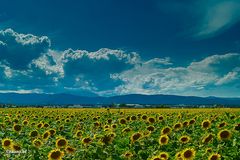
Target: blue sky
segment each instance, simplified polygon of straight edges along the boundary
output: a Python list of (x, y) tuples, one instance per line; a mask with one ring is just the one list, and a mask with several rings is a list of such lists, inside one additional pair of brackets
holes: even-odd
[(73, 0), (69, 1), (53, 0), (49, 1), (45, 0), (40, 1), (28, 0), (23, 1), (11, 0), (1, 0), (0, 9), (0, 92), (35, 93), (67, 93), (92, 96), (97, 95), (107, 96), (136, 93), (147, 94), (169, 94), (207, 96), (240, 97), (240, 29), (240, 2), (236, 0), (203, 0), (199, 1), (157, 0), (124, 0), (120, 1), (114, 0), (87, 0), (83, 1)]

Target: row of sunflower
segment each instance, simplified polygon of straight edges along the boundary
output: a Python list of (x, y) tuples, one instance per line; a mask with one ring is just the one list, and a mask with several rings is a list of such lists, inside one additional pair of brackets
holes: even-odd
[(17, 109), (0, 109), (0, 138), (1, 142), (0, 153), (0, 159), (6, 160), (10, 159), (55, 160), (59, 160), (63, 159), (68, 160), (74, 159), (79, 160), (122, 160), (126, 159), (141, 160), (194, 160), (217, 160), (222, 159), (231, 160), (237, 160), (240, 156), (240, 109), (131, 109), (57, 109), (19, 108)]

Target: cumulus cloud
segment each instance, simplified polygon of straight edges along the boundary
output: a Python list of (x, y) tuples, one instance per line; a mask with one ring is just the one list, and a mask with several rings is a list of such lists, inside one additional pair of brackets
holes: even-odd
[(178, 66), (172, 62), (169, 57), (161, 58), (155, 58), (147, 60), (141, 59), (140, 55), (134, 52), (128, 52), (118, 49), (111, 49), (105, 48), (92, 52), (84, 50), (76, 50), (70, 49), (59, 51), (50, 48), (50, 40), (46, 37), (39, 37), (29, 34), (21, 34), (9, 29), (0, 32), (0, 91), (5, 92), (30, 93), (58, 93), (63, 92), (88, 95), (114, 95), (135, 93), (146, 94), (186, 94), (197, 95), (201, 92), (206, 90), (210, 93), (216, 93), (217, 88), (232, 88), (237, 85), (240, 79), (240, 53), (229, 53), (221, 55), (212, 55), (201, 60), (192, 62), (186, 66)]
[(233, 82), (239, 80), (238, 74), (240, 65), (240, 54), (236, 53), (231, 53), (223, 55), (214, 55), (197, 62), (193, 62), (186, 67), (164, 67), (157, 65), (148, 65), (148, 61), (144, 63), (140, 66), (137, 66), (130, 70), (125, 71), (119, 74), (112, 75), (112, 79), (121, 79), (125, 83), (115, 88), (115, 92), (123, 94), (132, 93), (157, 94), (176, 94), (180, 93), (184, 94), (185, 92), (192, 91), (196, 93), (200, 90), (205, 89), (210, 86), (212, 87)]
[(0, 60), (3, 61), (11, 67), (11, 68), (16, 69), (26, 69), (28, 64), (34, 59), (40, 57), (43, 53), (47, 51), (50, 46), (50, 41), (47, 36), (38, 37), (31, 34), (20, 34), (16, 32), (11, 29), (7, 29), (5, 30), (1, 30), (0, 33)]

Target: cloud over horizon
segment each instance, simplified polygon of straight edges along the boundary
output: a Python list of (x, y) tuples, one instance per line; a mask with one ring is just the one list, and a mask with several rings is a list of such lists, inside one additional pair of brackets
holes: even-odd
[[(82, 50), (74, 50), (70, 48), (65, 50), (56, 50), (52, 48), (50, 39), (46, 36), (37, 36), (30, 34), (21, 34), (9, 29), (0, 31), (0, 92), (8, 92), (31, 93), (64, 93), (62, 92), (77, 94), (110, 96), (115, 95), (136, 93), (145, 94), (169, 94), (192, 95), (224, 95), (216, 90), (223, 87), (225, 92), (233, 88), (239, 86), (240, 74), (240, 53), (229, 53), (212, 55), (191, 63), (185, 66), (179, 66), (168, 57), (158, 58), (158, 57), (146, 60), (141, 57), (137, 52), (129, 52), (119, 49), (113, 49), (103, 48), (93, 52)], [(240, 96), (237, 92), (233, 94), (226, 94), (226, 96)]]

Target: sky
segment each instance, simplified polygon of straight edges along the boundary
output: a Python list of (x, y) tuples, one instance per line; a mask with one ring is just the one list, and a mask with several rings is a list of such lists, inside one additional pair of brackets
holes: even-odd
[(197, 1), (177, 0), (96, 0), (71, 0), (67, 1), (61, 0), (26, 0), (22, 1), (14, 0), (0, 0), (0, 93), (65, 93), (88, 96), (109, 96), (131, 94), (164, 94), (200, 96), (240, 97), (240, 0), (201, 0)]

